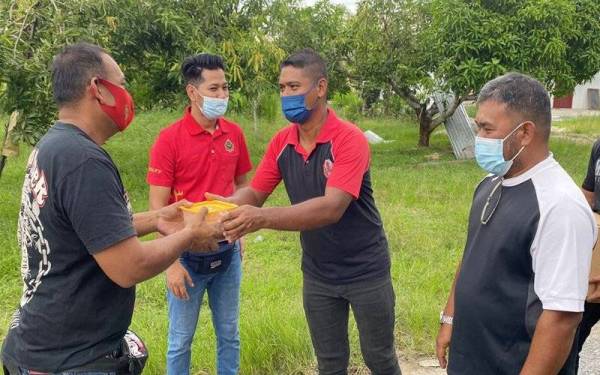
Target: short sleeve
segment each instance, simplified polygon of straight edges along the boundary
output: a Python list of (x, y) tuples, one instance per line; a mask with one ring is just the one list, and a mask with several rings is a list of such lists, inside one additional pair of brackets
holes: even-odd
[(277, 163), (277, 159), (283, 147), (279, 135), (276, 135), (269, 144), (266, 152), (257, 169), (250, 186), (254, 189), (261, 192), (269, 194), (272, 193), (282, 179), (280, 171)]
[(107, 161), (91, 158), (84, 162), (80, 166), (65, 177), (59, 186), (59, 200), (62, 210), (68, 219), (89, 253), (94, 254), (128, 238), (136, 235), (123, 186), (114, 165)]
[(252, 165), (249, 154), (245, 138), (243, 132), (240, 131), (239, 142), (240, 152), (235, 174), (236, 177), (246, 174), (252, 169)]
[(175, 155), (174, 150), (168, 139), (163, 132), (161, 133), (150, 150), (149, 161), (147, 176), (147, 184), (172, 188), (174, 182), (175, 162)]
[(333, 145), (332, 153), (334, 158), (332, 170), (327, 182), (327, 187), (334, 187), (342, 190), (352, 195), (354, 199), (358, 199), (365, 174), (369, 168), (370, 158), (370, 152), (368, 142), (361, 132), (354, 130), (338, 142)]
[(595, 192), (595, 185), (596, 165), (600, 156), (600, 141), (596, 141), (592, 149), (590, 157), (588, 164), (587, 172), (586, 176), (582, 185), (583, 189), (591, 192)]
[(596, 236), (596, 226), (588, 206), (572, 198), (566, 197), (558, 202), (541, 218), (535, 243), (532, 249), (533, 270), (535, 274), (534, 289), (542, 304), (544, 309), (549, 310), (579, 312), (583, 311), (585, 299), (588, 288), (588, 280), (590, 269), (591, 256)]

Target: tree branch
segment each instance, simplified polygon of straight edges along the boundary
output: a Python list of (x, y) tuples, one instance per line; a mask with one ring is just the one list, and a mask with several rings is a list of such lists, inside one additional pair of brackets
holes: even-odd
[(410, 90), (411, 89), (401, 87), (392, 79), (390, 83), (394, 92), (403, 98), (413, 110), (418, 111), (422, 111), (422, 105), (416, 97)]
[(462, 97), (458, 97), (454, 102), (452, 106), (444, 112), (442, 113), (432, 121), (432, 128), (434, 128), (443, 123), (451, 116), (453, 115), (456, 110), (464, 100), (464, 98)]
[(36, 8), (39, 3), (39, 1), (31, 5), (26, 11), (24, 16), (22, 25), (16, 38), (13, 50), (13, 58), (17, 59), (16, 58), (17, 48), (20, 41), (21, 41), (21, 37), (27, 25), (27, 19), (29, 15), (34, 8)]

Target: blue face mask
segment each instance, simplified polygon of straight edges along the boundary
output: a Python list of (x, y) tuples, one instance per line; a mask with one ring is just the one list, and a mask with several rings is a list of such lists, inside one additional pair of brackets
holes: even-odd
[(287, 120), (293, 123), (302, 124), (308, 121), (312, 113), (313, 109), (307, 109), (305, 103), (305, 99), (307, 95), (315, 86), (314, 86), (304, 94), (298, 95), (282, 96), (281, 99), (282, 106), (282, 110)]
[(503, 139), (494, 139), (479, 137), (477, 136), (475, 140), (475, 158), (480, 167), (488, 172), (501, 177), (505, 175), (510, 169), (514, 161), (526, 146), (521, 147), (514, 157), (509, 160), (505, 160), (503, 152), (504, 146), (504, 141), (512, 135), (518, 129), (524, 124), (521, 123)]
[(228, 98), (223, 99), (219, 98), (214, 98), (203, 96), (203, 102), (201, 106), (199, 105), (200, 110), (207, 119), (213, 120), (223, 116), (226, 112), (228, 104)]

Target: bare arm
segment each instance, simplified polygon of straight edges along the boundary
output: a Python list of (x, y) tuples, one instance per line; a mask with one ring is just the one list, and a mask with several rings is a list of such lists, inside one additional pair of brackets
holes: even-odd
[(262, 208), (264, 220), (263, 228), (279, 230), (298, 231), (302, 231), (315, 229), (338, 222), (341, 218), (353, 199), (351, 195), (337, 188), (327, 188), (324, 196), (311, 199), (301, 203), (287, 207), (276, 207)]
[(546, 375), (557, 374), (564, 364), (571, 350), (576, 330), (581, 319), (582, 313), (547, 310), (544, 310), (538, 320), (532, 342), (527, 359), (521, 371), (521, 375)]
[(229, 197), (224, 197), (216, 194), (208, 193), (204, 194), (206, 198), (212, 200), (218, 200), (230, 202), (239, 205), (237, 206), (248, 205), (258, 207), (262, 206), (270, 194), (258, 191), (249, 186), (247, 186), (237, 189), (233, 195)]
[[(447, 367), (446, 353), (451, 341), (452, 330), (453, 326), (450, 324), (441, 324), (436, 341), (436, 354), (441, 368), (444, 369)], [(456, 283), (461, 267), (461, 263), (459, 263), (451, 288), (449, 296), (443, 312), (444, 315), (454, 317), (454, 300)]]
[(588, 203), (593, 210), (595, 203), (595, 194), (593, 191), (589, 191), (583, 188), (581, 189)]
[(169, 198), (171, 193), (171, 189), (167, 187), (153, 185), (149, 185), (149, 205), (151, 210), (157, 210), (168, 205)]
[(133, 214), (133, 225), (136, 232), (139, 237), (158, 231), (157, 230), (158, 212), (153, 210), (145, 212), (137, 213)]
[(235, 177), (235, 181), (234, 182), (236, 190), (236, 191), (241, 189), (249, 185), (248, 181), (247, 174), (245, 174)]
[(93, 255), (100, 267), (111, 280), (122, 287), (126, 288), (148, 279), (158, 274), (168, 267), (185, 249), (204, 251), (218, 249), (217, 239), (221, 236), (222, 232), (218, 226), (206, 224), (204, 220), (207, 210), (203, 209), (199, 214), (188, 213), (182, 214), (177, 205), (173, 204), (160, 210), (165, 215), (160, 217), (157, 226), (165, 229), (162, 233), (173, 233), (164, 237), (152, 241), (142, 242), (136, 237), (131, 237), (107, 248)]
[(296, 231), (301, 231), (314, 229), (338, 222), (352, 201), (352, 196), (344, 191), (336, 188), (326, 188), (324, 196), (311, 199), (304, 202), (287, 207), (279, 207), (257, 208), (250, 205), (246, 205), (226, 214), (223, 218), (226, 239), (234, 241), (246, 234), (263, 228), (268, 229)]
[(159, 215), (159, 210), (168, 205), (168, 201), (170, 194), (170, 188), (151, 185), (150, 188), (150, 211), (133, 214), (133, 224), (137, 234), (140, 237), (157, 231)]
[(142, 242), (136, 237), (131, 237), (95, 254), (94, 257), (100, 267), (111, 280), (123, 288), (129, 288), (140, 282), (150, 279), (163, 271), (177, 259), (183, 251), (192, 244), (193, 232), (188, 228), (169, 236), (146, 242)]

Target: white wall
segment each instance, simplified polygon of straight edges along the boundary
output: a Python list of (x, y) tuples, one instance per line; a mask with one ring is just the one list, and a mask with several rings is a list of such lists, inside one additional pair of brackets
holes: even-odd
[(598, 73), (589, 81), (577, 86), (574, 91), (572, 109), (588, 109), (588, 96), (587, 89), (590, 88), (596, 89), (600, 89), (600, 73)]

